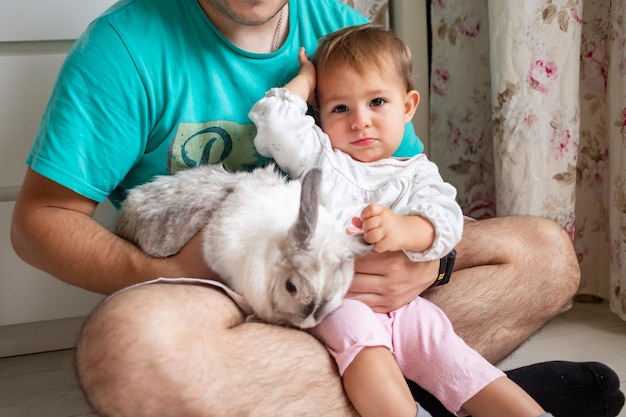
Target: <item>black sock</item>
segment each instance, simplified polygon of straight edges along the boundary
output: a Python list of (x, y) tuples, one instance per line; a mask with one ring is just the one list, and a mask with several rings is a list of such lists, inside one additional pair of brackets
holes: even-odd
[[(527, 392), (548, 412), (552, 413), (556, 417), (617, 417), (624, 404), (624, 395), (619, 389), (619, 378), (615, 372), (605, 365), (597, 362), (579, 362), (553, 361), (530, 365), (505, 372), (507, 376), (519, 385)], [(407, 382), (416, 401), (435, 417), (454, 417), (437, 399), (411, 381)]]

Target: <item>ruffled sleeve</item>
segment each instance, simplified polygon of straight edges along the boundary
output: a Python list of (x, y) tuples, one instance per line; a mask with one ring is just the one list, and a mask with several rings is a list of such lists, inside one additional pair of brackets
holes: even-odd
[(281, 169), (292, 178), (298, 178), (311, 167), (315, 165), (322, 152), (322, 138), (323, 134), (312, 117), (306, 114), (307, 108), (306, 102), (300, 97), (290, 93), (286, 88), (274, 88), (267, 92), (265, 96), (255, 104), (249, 113), (249, 117), (256, 126), (257, 132), (254, 142), (257, 152), (262, 155), (274, 159)]
[(418, 173), (413, 178), (413, 191), (407, 205), (407, 211), (402, 215), (418, 215), (427, 219), (433, 224), (435, 231), (435, 238), (433, 244), (428, 250), (421, 252), (404, 251), (408, 258), (413, 262), (438, 259), (450, 252), (461, 240), (464, 222), (462, 211), (456, 200), (456, 189), (448, 183), (444, 182), (441, 177), (437, 166), (423, 155), (414, 159), (415, 163), (420, 165), (414, 171)]

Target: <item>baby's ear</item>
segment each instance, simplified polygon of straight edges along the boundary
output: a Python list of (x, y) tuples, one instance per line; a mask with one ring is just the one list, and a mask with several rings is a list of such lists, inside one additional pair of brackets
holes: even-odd
[(405, 94), (405, 113), (404, 122), (407, 123), (412, 120), (420, 101), (420, 97), (419, 93), (415, 90), (411, 90)]

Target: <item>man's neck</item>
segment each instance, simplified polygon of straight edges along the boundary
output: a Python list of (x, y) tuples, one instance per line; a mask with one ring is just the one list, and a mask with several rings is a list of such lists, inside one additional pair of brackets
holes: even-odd
[(209, 1), (203, 0), (198, 0), (207, 17), (224, 37), (238, 47), (246, 51), (258, 53), (267, 53), (272, 52), (283, 44), (289, 32), (289, 5), (287, 4), (272, 17), (265, 23), (258, 25), (247, 25), (236, 22), (217, 9)]

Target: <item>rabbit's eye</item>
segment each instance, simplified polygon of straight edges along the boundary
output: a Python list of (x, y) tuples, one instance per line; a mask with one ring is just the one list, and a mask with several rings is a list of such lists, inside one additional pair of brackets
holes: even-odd
[(285, 285), (286, 289), (291, 295), (295, 295), (297, 293), (297, 289), (295, 285), (293, 284), (291, 280), (287, 280), (286, 284)]

